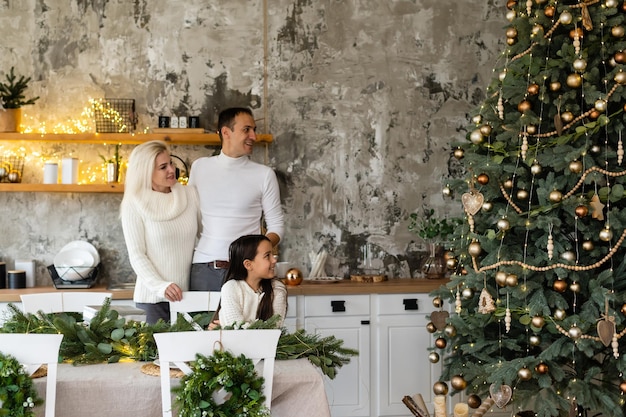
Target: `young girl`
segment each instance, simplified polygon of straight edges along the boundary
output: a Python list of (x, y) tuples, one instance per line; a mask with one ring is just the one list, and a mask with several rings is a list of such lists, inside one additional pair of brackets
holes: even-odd
[(221, 289), (221, 307), (219, 311), (219, 322), (222, 327), (238, 324), (248, 324), (258, 319), (266, 320), (277, 314), (281, 316), (277, 327), (282, 327), (287, 307), (287, 291), (285, 285), (275, 278), (274, 267), (276, 263), (272, 253), (272, 243), (265, 235), (245, 235), (231, 243), (229, 250), (230, 265), (226, 275), (226, 279)]

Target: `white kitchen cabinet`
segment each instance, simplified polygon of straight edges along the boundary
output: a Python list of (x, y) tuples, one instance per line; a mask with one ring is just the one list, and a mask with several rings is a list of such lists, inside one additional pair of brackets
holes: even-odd
[(304, 327), (307, 332), (315, 332), (324, 337), (332, 335), (344, 341), (344, 346), (359, 350), (359, 355), (351, 358), (350, 363), (340, 368), (335, 379), (325, 378), (327, 395), (333, 417), (348, 416), (366, 417), (370, 415), (371, 406), (370, 342), (370, 295), (335, 295), (331, 296), (304, 296)]

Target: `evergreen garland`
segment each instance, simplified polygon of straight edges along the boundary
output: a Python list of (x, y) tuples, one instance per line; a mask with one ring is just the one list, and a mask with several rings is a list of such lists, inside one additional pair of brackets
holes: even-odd
[(0, 416), (21, 417), (34, 417), (35, 415), (33, 408), (43, 402), (34, 387), (32, 379), (26, 372), (23, 366), (14, 357), (0, 353)]

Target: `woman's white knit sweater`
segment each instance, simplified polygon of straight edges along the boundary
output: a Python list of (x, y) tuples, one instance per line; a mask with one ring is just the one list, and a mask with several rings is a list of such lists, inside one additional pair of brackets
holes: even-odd
[(142, 200), (134, 199), (125, 200), (121, 208), (121, 216), (124, 236), (131, 265), (137, 276), (133, 299), (137, 303), (154, 303), (168, 301), (164, 296), (165, 289), (174, 282), (184, 291), (188, 290), (192, 257), (201, 222), (197, 192), (193, 186), (186, 186), (176, 183), (171, 189), (170, 193), (151, 191)]

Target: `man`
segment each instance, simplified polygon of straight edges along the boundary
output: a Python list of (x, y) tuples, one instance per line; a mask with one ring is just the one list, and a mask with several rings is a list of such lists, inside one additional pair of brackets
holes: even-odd
[(189, 184), (197, 188), (200, 199), (203, 231), (194, 252), (191, 275), (190, 290), (203, 291), (219, 291), (225, 274), (229, 265), (228, 252), (229, 244), (241, 236), (261, 233), (261, 217), (265, 220), (266, 234), (274, 247), (279, 243), (284, 227), (284, 222), (277, 179), (273, 169), (250, 160), (256, 140), (256, 126), (251, 110), (244, 108), (230, 108), (221, 112), (218, 119), (218, 131), (222, 144), (221, 152), (218, 156), (200, 158), (193, 163), (190, 172)]

